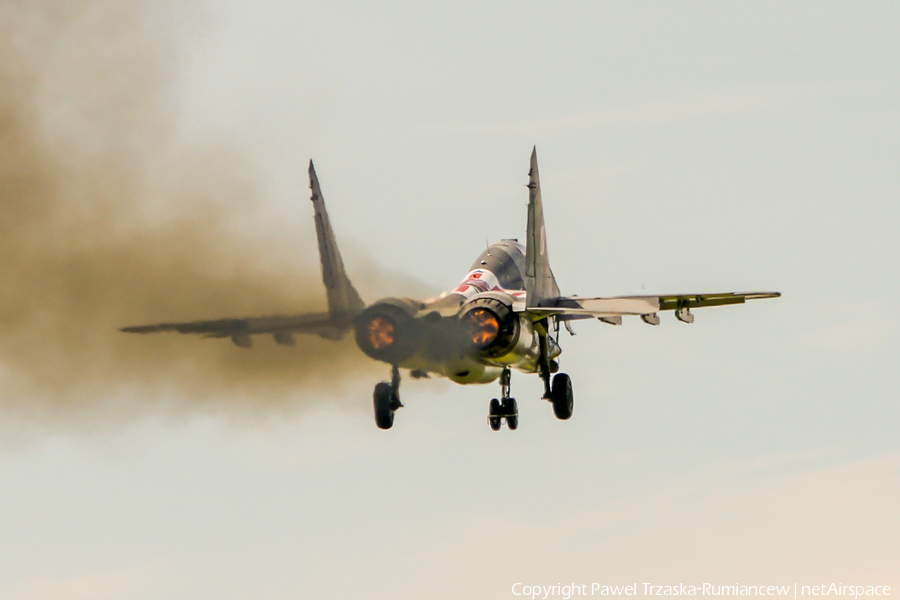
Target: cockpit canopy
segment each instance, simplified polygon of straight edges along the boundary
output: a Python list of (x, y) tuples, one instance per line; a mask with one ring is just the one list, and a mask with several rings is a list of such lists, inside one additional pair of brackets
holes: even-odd
[(476, 260), (470, 270), (483, 269), (492, 272), (496, 277), (501, 287), (507, 290), (525, 290), (523, 275), (525, 268), (525, 248), (515, 240), (503, 240), (489, 246)]

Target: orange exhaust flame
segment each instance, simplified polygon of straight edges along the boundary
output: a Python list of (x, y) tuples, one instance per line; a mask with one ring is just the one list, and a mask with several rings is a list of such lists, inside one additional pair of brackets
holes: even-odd
[(375, 350), (382, 350), (392, 345), (395, 341), (395, 329), (393, 323), (387, 318), (380, 316), (376, 316), (367, 325), (368, 340), (371, 346)]
[(498, 318), (492, 311), (482, 308), (478, 308), (466, 314), (466, 331), (470, 340), (476, 345), (483, 348), (487, 346), (496, 340), (499, 334), (500, 326)]

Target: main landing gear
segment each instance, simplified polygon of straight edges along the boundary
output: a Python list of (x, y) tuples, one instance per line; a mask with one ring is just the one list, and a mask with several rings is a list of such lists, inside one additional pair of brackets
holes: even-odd
[(568, 420), (573, 415), (574, 399), (571, 377), (564, 373), (558, 373), (554, 375), (551, 383), (551, 373), (558, 371), (558, 363), (549, 358), (549, 346), (546, 331), (546, 323), (542, 325), (543, 332), (539, 330), (540, 357), (538, 367), (539, 373), (544, 385), (544, 399), (552, 403), (555, 416), (561, 420)]
[[(488, 420), (490, 428), (494, 431), (500, 431), (504, 418), (510, 430), (516, 430), (518, 425), (518, 417), (517, 404), (514, 398), (509, 397), (510, 383), (510, 368), (505, 368), (501, 375), (501, 399), (494, 398), (490, 402)], [(543, 398), (552, 403), (554, 415), (561, 420), (568, 420), (573, 415), (574, 398), (571, 378), (566, 373), (559, 373), (552, 377), (552, 384), (549, 383), (550, 378), (547, 372), (546, 387), (548, 391)]]
[(501, 428), (502, 420), (505, 419), (508, 427), (511, 431), (517, 429), (518, 423), (518, 419), (517, 404), (514, 398), (509, 397), (510, 387), (510, 369), (507, 367), (503, 369), (500, 380), (501, 386), (501, 399), (492, 399), (489, 406), (489, 410), (488, 423), (493, 431), (497, 431)]
[(394, 415), (395, 411), (403, 406), (399, 398), (400, 373), (397, 366), (392, 366), (392, 373), (391, 382), (384, 382), (378, 383), (375, 387), (373, 396), (375, 420), (377, 427), (383, 430), (389, 429), (393, 426)]
[[(544, 385), (544, 399), (552, 403), (554, 415), (561, 420), (569, 420), (573, 414), (574, 402), (573, 386), (569, 375), (564, 373), (557, 373), (559, 366), (557, 362), (551, 358), (549, 336), (547, 330), (547, 320), (535, 323), (538, 334), (540, 356), (538, 362), (538, 373)], [(488, 423), (493, 431), (498, 431), (501, 427), (504, 418), (510, 431), (518, 428), (518, 413), (515, 399), (509, 397), (510, 383), (510, 370), (507, 366), (502, 372), (500, 380), (501, 388), (501, 399), (492, 399), (489, 408)]]

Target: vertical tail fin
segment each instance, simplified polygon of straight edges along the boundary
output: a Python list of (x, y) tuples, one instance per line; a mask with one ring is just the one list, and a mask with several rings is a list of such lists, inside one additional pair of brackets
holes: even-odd
[(541, 193), (536, 151), (536, 146), (531, 156), (531, 162), (529, 174), (529, 197), (526, 242), (526, 264), (525, 283), (527, 295), (526, 300), (527, 307), (538, 307), (560, 296), (559, 289), (550, 267), (546, 244), (546, 236), (542, 205)]
[(334, 236), (312, 160), (309, 162), (309, 173), (311, 196), (315, 213), (315, 223), (324, 285), (326, 289), (329, 311), (332, 316), (338, 316), (357, 313), (365, 309), (365, 304), (352, 284), (346, 274), (341, 256)]

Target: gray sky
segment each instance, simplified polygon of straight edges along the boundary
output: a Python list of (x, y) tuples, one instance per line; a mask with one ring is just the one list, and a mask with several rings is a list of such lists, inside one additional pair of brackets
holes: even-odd
[[(227, 146), (235, 167), (259, 192), (248, 206), (221, 198), (218, 208), (253, 240), (295, 254), (297, 263), (317, 262), (304, 168), (313, 157), (350, 276), (368, 282), (367, 301), (397, 285), (438, 290), (453, 287), (488, 240), (524, 234), (528, 153), (538, 145), (551, 261), (563, 293), (604, 294), (779, 290), (784, 298), (696, 311), (692, 327), (666, 314), (657, 329), (629, 319), (620, 327), (578, 322), (576, 337), (563, 336), (563, 369), (573, 376), (576, 398), (573, 420), (559, 423), (541, 396), (538, 378), (513, 374), (521, 429), (491, 433), (484, 419), (497, 385), (460, 387), (440, 381), (403, 382), (403, 407), (389, 433), (374, 428), (370, 389), (387, 371), (354, 372), (337, 386), (302, 389), (274, 408), (239, 392), (179, 410), (192, 391), (109, 391), (98, 408), (61, 418), (43, 411), (6, 414), (0, 420), (0, 598), (32, 600), (199, 598), (503, 598), (513, 583), (889, 584), (900, 592), (900, 403), (896, 364), (900, 194), (900, 6), (896, 3), (452, 3), (313, 3), (266, 0), (216, 3), (154, 14), (139, 29), (147, 39), (167, 41), (157, 67), (174, 80), (162, 114), (177, 154)], [(169, 171), (160, 157), (146, 167), (150, 182), (163, 187)], [(168, 215), (185, 207), (159, 199)], [(62, 123), (47, 103), (47, 123)]]

